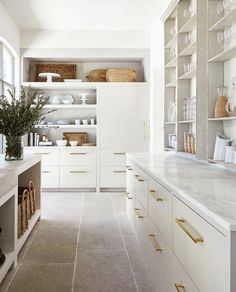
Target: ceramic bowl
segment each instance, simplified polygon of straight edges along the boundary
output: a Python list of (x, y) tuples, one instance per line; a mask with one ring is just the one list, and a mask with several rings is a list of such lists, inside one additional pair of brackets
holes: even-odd
[(78, 141), (69, 141), (69, 143), (72, 147), (76, 147), (78, 145)]
[(57, 146), (61, 147), (65, 147), (67, 144), (67, 140), (56, 140), (56, 142)]

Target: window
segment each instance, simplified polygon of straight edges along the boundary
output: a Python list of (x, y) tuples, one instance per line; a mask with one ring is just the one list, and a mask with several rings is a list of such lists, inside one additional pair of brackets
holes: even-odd
[[(10, 90), (13, 94), (15, 91), (15, 72), (14, 68), (15, 64), (15, 60), (14, 57), (8, 48), (2, 43), (0, 43), (0, 95), (5, 95), (10, 99), (11, 97), (8, 90)], [(3, 153), (3, 138), (1, 134), (0, 137), (0, 153)]]

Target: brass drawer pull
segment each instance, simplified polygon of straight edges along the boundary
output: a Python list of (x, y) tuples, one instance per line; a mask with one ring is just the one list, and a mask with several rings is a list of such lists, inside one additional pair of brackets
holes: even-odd
[(126, 155), (126, 153), (124, 152), (115, 152), (112, 154), (117, 155)]
[(144, 182), (144, 178), (143, 180), (139, 175), (135, 175), (135, 178), (140, 182)]
[(164, 250), (160, 247), (155, 238), (155, 235), (153, 234), (149, 234), (149, 238), (156, 252), (157, 252)]
[(70, 155), (86, 155), (88, 153), (84, 153), (80, 152), (82, 153), (70, 153)]
[(140, 213), (140, 209), (136, 208), (134, 210), (137, 215), (139, 219), (143, 219), (145, 217), (141, 214)]
[(176, 217), (176, 222), (187, 235), (192, 239), (195, 244), (199, 243), (203, 243), (204, 241), (204, 237), (203, 239), (200, 235), (196, 235), (196, 231), (195, 233), (195, 235), (193, 229), (191, 232), (191, 228), (186, 221), (187, 220), (181, 219), (177, 219)]
[(175, 283), (175, 287), (178, 292), (181, 292), (185, 291), (185, 286), (183, 284)]
[(163, 199), (157, 196), (157, 192), (154, 190), (150, 190), (150, 193), (157, 202), (160, 202), (165, 201)]
[(116, 170), (112, 172), (116, 173), (120, 173), (118, 174), (125, 173), (126, 173), (126, 171), (122, 171)]
[(133, 199), (130, 195), (129, 191), (128, 193), (127, 191), (126, 194), (127, 199), (131, 200), (132, 199)]
[(126, 166), (126, 167), (128, 171), (132, 171), (132, 168), (130, 166)]
[(34, 153), (34, 155), (49, 155), (51, 153)]
[(45, 174), (50, 173), (50, 171), (43, 171), (41, 172)]
[(70, 173), (77, 174), (83, 174), (88, 172), (86, 171), (70, 171)]

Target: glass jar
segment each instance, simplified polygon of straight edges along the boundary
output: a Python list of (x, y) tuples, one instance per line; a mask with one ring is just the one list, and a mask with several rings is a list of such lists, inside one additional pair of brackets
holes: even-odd
[(176, 103), (174, 102), (169, 102), (168, 111), (168, 122), (175, 122), (176, 120)]
[(23, 158), (23, 148), (22, 137), (20, 136), (6, 136), (5, 139), (6, 139), (5, 156), (5, 160), (9, 161), (18, 160), (22, 160)]

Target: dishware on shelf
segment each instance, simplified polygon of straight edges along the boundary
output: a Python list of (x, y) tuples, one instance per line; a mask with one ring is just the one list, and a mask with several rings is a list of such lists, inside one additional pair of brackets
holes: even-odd
[(168, 144), (170, 148), (174, 148), (175, 147), (176, 135), (177, 134), (168, 134)]
[(224, 147), (226, 148), (225, 158), (225, 162), (228, 163), (233, 163), (234, 159), (234, 153), (233, 153), (236, 149), (236, 147), (234, 146), (228, 146)]
[(50, 96), (49, 101), (50, 104), (62, 104), (60, 103), (67, 104), (73, 104), (75, 100), (74, 99), (72, 95), (68, 94), (54, 94)]
[(171, 68), (170, 71), (170, 82), (175, 82), (176, 78), (176, 69), (175, 68)]
[(224, 11), (223, 2), (219, 1), (218, 0), (216, 8), (217, 12), (218, 15), (222, 17), (224, 15)]
[(197, 1), (196, 0), (192, 0), (190, 1), (189, 10), (190, 16), (191, 18), (195, 16), (196, 14), (197, 7), (196, 4), (197, 6)]
[(225, 159), (226, 150), (226, 146), (230, 146), (231, 141), (232, 140), (224, 135), (225, 134), (218, 133), (216, 136), (216, 138), (214, 150), (213, 160), (220, 161), (224, 161)]
[(81, 120), (77, 119), (79, 120), (75, 120), (75, 125), (81, 125)]
[(215, 118), (227, 117), (228, 115), (226, 109), (227, 102), (228, 100), (226, 94), (227, 96), (227, 88), (222, 86), (217, 88), (218, 96), (217, 101), (215, 105), (215, 107), (214, 114)]
[(78, 141), (71, 141), (73, 140), (69, 141), (70, 146), (75, 147), (78, 145)]
[(55, 122), (51, 121), (49, 121), (48, 120), (47, 125), (54, 125)]
[(171, 44), (170, 49), (170, 58), (173, 59), (177, 56), (177, 48), (175, 44)]
[(177, 25), (175, 20), (175, 24), (171, 27), (170, 31), (170, 35), (173, 36), (175, 36), (177, 33)]
[(61, 147), (65, 147), (67, 144), (67, 140), (56, 140), (56, 142), (57, 146)]
[(65, 119), (65, 121), (63, 118), (62, 120), (58, 120), (57, 123), (59, 125), (70, 125), (71, 124), (70, 121)]
[(85, 105), (87, 100), (88, 100), (87, 95), (88, 97), (89, 93), (80, 93), (79, 95), (81, 98), (81, 104)]
[(60, 78), (61, 76), (60, 74), (54, 73), (50, 73), (44, 72), (46, 73), (39, 73), (38, 76), (42, 78), (46, 78), (46, 82), (53, 82), (53, 78)]
[(93, 125), (95, 125), (95, 119), (91, 118), (90, 120), (90, 124)]
[(168, 122), (175, 122), (176, 120), (176, 103), (172, 101), (173, 102), (169, 102), (168, 111), (168, 115), (167, 119), (168, 117)]
[(80, 145), (84, 143), (87, 143), (87, 133), (85, 132), (64, 132), (63, 135), (67, 140), (72, 141), (78, 141), (78, 145)]
[(83, 125), (88, 125), (88, 121), (89, 120), (86, 119), (82, 120)]

